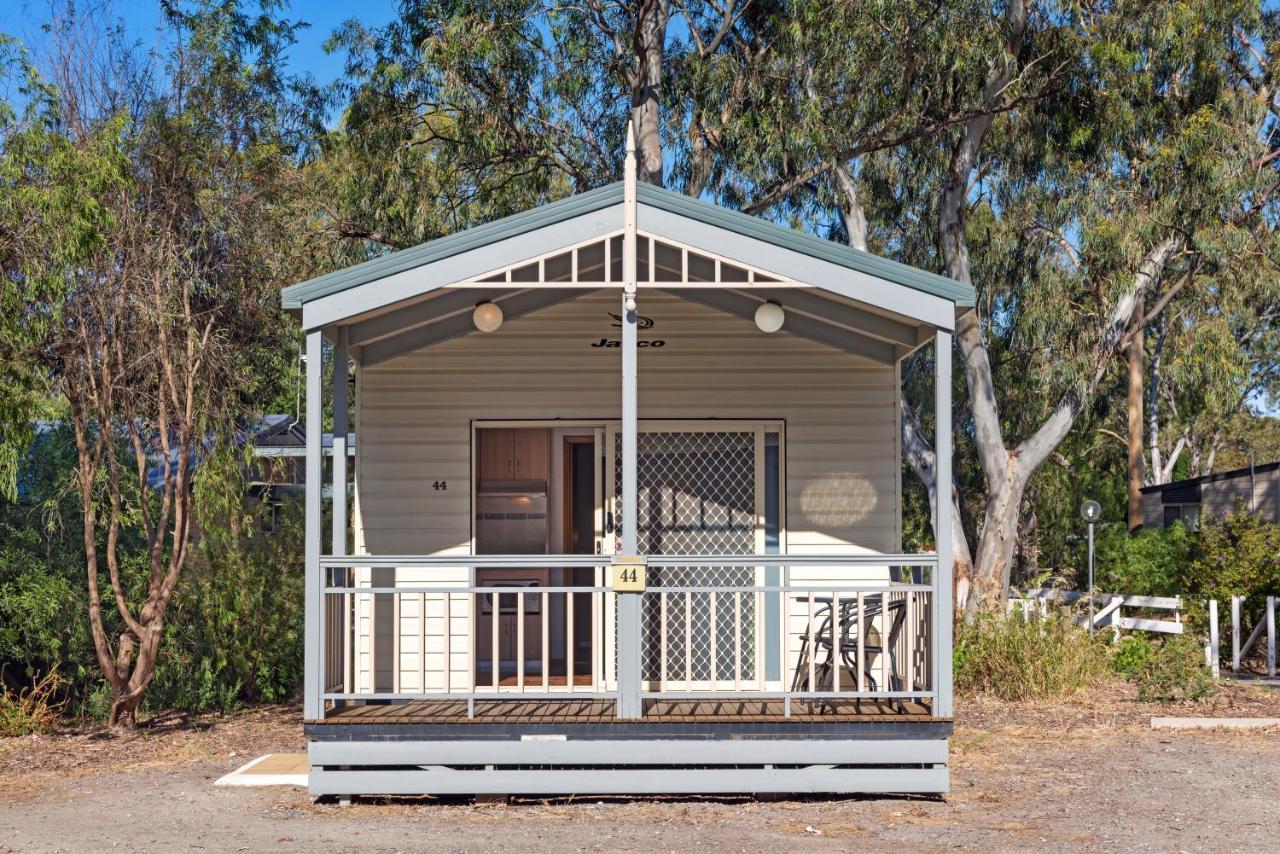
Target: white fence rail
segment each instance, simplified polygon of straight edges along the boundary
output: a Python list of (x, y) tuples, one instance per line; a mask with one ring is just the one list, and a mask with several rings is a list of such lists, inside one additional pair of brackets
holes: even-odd
[[(1078, 624), (1095, 628), (1110, 628), (1115, 634), (1122, 630), (1133, 630), (1169, 634), (1183, 634), (1185, 627), (1183, 620), (1184, 602), (1182, 596), (1166, 597), (1096, 593), (1092, 596), (1093, 614), (1078, 614), (1075, 619)], [(1075, 605), (1088, 598), (1085, 592), (1042, 589), (1024, 593), (1009, 599), (1006, 606), (1009, 613), (1019, 615), (1028, 620), (1047, 614), (1051, 606)], [(1144, 612), (1157, 611), (1170, 612), (1171, 619), (1156, 618), (1146, 613), (1132, 615), (1134, 610)], [(1125, 616), (1125, 609), (1129, 609), (1131, 615)]]
[[(1133, 630), (1169, 634), (1185, 633), (1183, 617), (1185, 599), (1181, 596), (1163, 597), (1094, 593), (1092, 627), (1109, 628), (1116, 634), (1121, 630)], [(1277, 676), (1277, 650), (1276, 607), (1279, 596), (1266, 596), (1264, 615), (1251, 630), (1244, 625), (1243, 614), (1244, 596), (1230, 596), (1231, 640), (1231, 673), (1240, 673), (1243, 663), (1265, 635), (1266, 641), (1266, 672), (1269, 679)], [(1084, 592), (1040, 589), (1016, 595), (1007, 601), (1007, 613), (1029, 620), (1047, 615), (1051, 606), (1076, 605), (1087, 598)], [(1219, 600), (1211, 599), (1205, 602), (1208, 615), (1208, 630), (1205, 645), (1206, 662), (1216, 678), (1220, 676), (1222, 658)], [(1124, 609), (1144, 611), (1171, 611), (1172, 619), (1155, 618), (1147, 614), (1125, 616)], [(1079, 625), (1090, 625), (1090, 619), (1086, 613), (1075, 617)]]

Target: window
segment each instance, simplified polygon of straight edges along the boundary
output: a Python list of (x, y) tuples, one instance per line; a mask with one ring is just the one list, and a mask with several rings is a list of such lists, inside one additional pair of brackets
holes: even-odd
[(1200, 514), (1201, 508), (1199, 504), (1166, 504), (1163, 509), (1164, 515), (1164, 527), (1168, 528), (1180, 521), (1187, 530), (1194, 531), (1200, 530)]

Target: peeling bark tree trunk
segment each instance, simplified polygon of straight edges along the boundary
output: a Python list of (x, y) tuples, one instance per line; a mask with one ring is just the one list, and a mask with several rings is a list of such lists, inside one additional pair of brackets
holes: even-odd
[(1142, 323), (1144, 303), (1140, 299), (1136, 304), (1129, 336), (1126, 361), (1128, 378), (1127, 399), (1127, 504), (1128, 528), (1132, 531), (1142, 527), (1143, 521), (1141, 490), (1144, 484), (1143, 426), (1144, 334)]
[[(925, 487), (930, 505), (930, 525), (936, 536), (937, 505), (939, 490), (937, 479), (937, 461), (935, 449), (918, 416), (899, 387), (900, 426), (903, 454), (913, 471)], [(965, 534), (959, 491), (953, 478), (947, 493), (952, 505), (951, 543), (954, 558), (953, 571), (953, 602), (967, 601), (972, 583), (973, 571), (970, 547)], [(840, 207), (840, 214), (844, 222), (850, 247), (867, 251), (867, 222), (854, 179), (842, 165), (836, 165), (832, 171), (843, 200)]]
[(637, 14), (634, 36), (635, 65), (631, 75), (632, 105), (632, 121), (635, 129), (638, 161), (638, 180), (659, 186), (663, 186), (663, 161), (661, 137), (661, 97), (662, 67), (669, 14), (668, 0), (644, 0)]
[[(916, 414), (899, 389), (899, 400), (902, 413), (901, 427), (903, 452), (911, 468), (926, 488), (930, 506), (930, 524), (936, 535), (937, 505), (939, 491), (936, 475), (936, 453)], [(973, 577), (970, 547), (965, 534), (958, 491), (953, 480), (948, 495), (952, 505), (952, 551), (954, 556), (953, 601), (958, 602), (966, 601), (969, 595)]]

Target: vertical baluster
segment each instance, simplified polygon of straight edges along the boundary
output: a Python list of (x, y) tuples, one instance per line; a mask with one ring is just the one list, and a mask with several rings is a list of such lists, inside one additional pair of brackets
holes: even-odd
[(420, 693), (426, 693), (427, 688), (426, 679), (427, 672), (426, 663), (427, 658), (426, 651), (427, 634), (426, 630), (427, 612), (427, 597), (425, 593), (418, 593), (418, 642), (417, 653), (418, 657), (419, 689)]
[(522, 694), (525, 681), (525, 616), (524, 612), (525, 596), (524, 592), (516, 592), (517, 641), (516, 683), (518, 691)]
[[(765, 650), (764, 617), (764, 604), (766, 600), (764, 592), (757, 589), (754, 593), (755, 654), (754, 661), (757, 687), (761, 689), (765, 688), (767, 655)], [(785, 618), (780, 625), (781, 631), (785, 638), (786, 630)]]
[(710, 690), (717, 690), (718, 660), (718, 636), (717, 613), (717, 594), (712, 592), (707, 594), (709, 598), (709, 618), (710, 628), (709, 635), (710, 639), (709, 672)]
[(367, 667), (369, 692), (376, 692), (377, 688), (376, 670), (377, 664), (377, 632), (376, 617), (377, 595), (371, 593), (366, 595), (368, 620), (368, 658)]
[[(343, 680), (345, 693), (352, 693), (354, 689), (355, 664), (353, 650), (353, 642), (355, 619), (353, 612), (355, 605), (353, 596), (349, 593), (342, 593), (344, 629)], [(348, 568), (343, 570), (344, 587), (352, 587), (351, 570)]]
[[(542, 687), (546, 690), (550, 690), (549, 663), (549, 594), (544, 590), (540, 595), (541, 659)], [(572, 643), (572, 625), (569, 624), (566, 634), (566, 643)], [(571, 672), (566, 682), (572, 683)]]
[(890, 642), (889, 630), (891, 623), (889, 614), (891, 602), (889, 591), (880, 594), (881, 608), (878, 620), (879, 624), (880, 646), (881, 652), (879, 657), (880, 685), (881, 690), (890, 690), (889, 674)]
[(400, 693), (401, 685), (400, 647), (401, 643), (401, 594), (392, 592), (392, 687), (393, 693)]
[(451, 651), (452, 622), (451, 615), (451, 593), (445, 592), (442, 597), (443, 614), (442, 645), (443, 654), (442, 671), (443, 689), (445, 693), (451, 692), (452, 683), (451, 676), (452, 672)]
[(806, 647), (808, 658), (808, 690), (811, 694), (817, 690), (815, 677), (816, 673), (816, 654), (814, 617), (815, 613), (814, 600), (814, 594), (811, 589), (807, 595), (807, 606), (808, 614)]
[(906, 672), (904, 681), (905, 689), (909, 691), (916, 691), (916, 601), (917, 591), (906, 592), (904, 606), (906, 611), (904, 619)]
[(842, 664), (841, 653), (841, 622), (840, 599), (838, 591), (832, 591), (831, 602), (831, 635), (832, 657), (832, 692), (840, 692), (840, 673)]
[[(604, 663), (605, 645), (601, 641), (603, 633), (601, 627), (604, 615), (604, 591), (594, 591), (590, 594), (591, 606), (592, 634), (592, 643), (591, 647), (593, 656), (591, 664), (592, 680), (592, 690), (597, 690), (604, 686)], [(603, 570), (598, 570), (596, 586), (600, 586), (603, 582)]]
[(499, 630), (501, 603), (501, 594), (496, 586), (487, 594), (490, 598), (492, 648), (491, 649), (491, 685), (494, 691), (498, 690), (500, 684), (499, 671), (500, 666), (499, 655)]
[[(575, 624), (575, 602), (576, 594), (566, 593), (564, 594), (567, 626), (566, 657), (566, 687), (568, 691), (573, 692), (575, 685), (574, 675), (575, 671), (575, 649), (576, 645)], [(593, 627), (595, 617), (593, 613)]]
[(659, 691), (664, 693), (667, 689), (668, 669), (668, 649), (667, 626), (668, 612), (667, 593), (662, 589), (659, 593), (659, 635), (660, 639), (657, 653), (659, 666)]
[(856, 656), (855, 661), (857, 690), (861, 692), (866, 690), (865, 677), (866, 668), (865, 657), (865, 644), (864, 595), (861, 591), (856, 596), (856, 608), (855, 623), (857, 634)]
[(734, 606), (734, 691), (740, 691), (740, 681), (742, 666), (742, 658), (741, 653), (743, 641), (742, 630), (742, 591), (736, 591), (732, 594)]
[(692, 593), (686, 591), (685, 596), (685, 662), (686, 690), (691, 692), (693, 688), (692, 645)]

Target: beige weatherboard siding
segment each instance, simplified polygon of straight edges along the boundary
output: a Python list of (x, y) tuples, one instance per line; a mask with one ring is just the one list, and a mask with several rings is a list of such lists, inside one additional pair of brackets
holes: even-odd
[[(610, 287), (511, 321), (494, 334), (474, 333), (358, 371), (357, 388), (355, 544), (357, 554), (471, 554), (472, 436), (476, 422), (556, 419), (599, 424), (617, 419), (620, 405), (620, 348), (592, 345), (617, 339), (618, 290)], [(785, 424), (783, 547), (790, 553), (897, 552), (900, 548), (901, 493), (896, 370), (783, 332), (765, 336), (748, 321), (667, 294), (643, 292), (638, 312), (654, 324), (639, 331), (639, 416), (643, 420), (738, 419)], [(376, 680), (370, 680), (369, 601), (360, 603), (355, 690), (443, 690), (446, 639), (452, 689), (467, 690), (471, 681), (470, 597), (452, 596), (447, 639), (443, 597), (404, 596), (395, 637), (391, 602), (379, 602)], [(448, 582), (466, 586), (467, 571), (407, 570), (372, 577), (380, 583)], [(795, 584), (832, 576), (835, 569), (798, 569), (791, 575)], [(418, 644), (426, 636), (426, 686), (422, 686)], [(800, 632), (794, 613), (788, 623), (790, 633)], [(419, 625), (419, 611), (425, 604), (427, 624)], [(447, 481), (447, 490), (432, 489), (436, 481)], [(369, 584), (368, 569), (356, 583)], [(870, 569), (868, 579), (885, 577)]]

